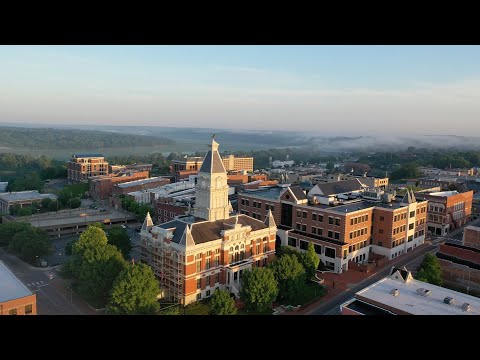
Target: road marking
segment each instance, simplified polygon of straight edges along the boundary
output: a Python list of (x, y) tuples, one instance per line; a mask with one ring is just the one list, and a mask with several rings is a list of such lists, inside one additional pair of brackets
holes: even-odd
[(35, 285), (37, 285), (37, 286), (41, 284), (38, 282), (36, 282)]
[(52, 302), (56, 307), (57, 305), (45, 292), (41, 289), (37, 289), (40, 291)]
[(27, 284), (27, 286), (31, 287), (32, 285), (31, 284)]
[(42, 284), (44, 284), (44, 282), (42, 281), (39, 282)]

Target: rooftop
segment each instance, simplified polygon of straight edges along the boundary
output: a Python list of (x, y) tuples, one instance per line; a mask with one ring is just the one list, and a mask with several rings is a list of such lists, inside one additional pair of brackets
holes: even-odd
[[(197, 219), (192, 225), (192, 229), (191, 233), (195, 244), (203, 243), (215, 240), (221, 239), (221, 231), (231, 229), (229, 225), (233, 225), (236, 220), (236, 216), (232, 216), (227, 219), (209, 222), (202, 219)], [(175, 228), (172, 241), (176, 243), (180, 243), (187, 224), (185, 221), (174, 220), (161, 224), (157, 225), (157, 227), (165, 229)], [(238, 215), (238, 224), (245, 226), (251, 226), (253, 232), (267, 227), (263, 222), (245, 215)]]
[[(253, 196), (261, 198), (278, 200), (283, 190), (287, 188), (289, 187), (287, 185), (286, 187), (278, 186), (269, 187), (261, 188), (257, 190), (246, 190), (241, 193), (242, 195)], [(298, 200), (303, 200), (307, 199), (307, 198), (301, 187), (297, 185), (292, 185), (294, 186), (289, 186), (290, 189)]]
[(172, 160), (172, 162), (196, 162), (203, 161), (203, 157), (187, 157), (187, 158)]
[(115, 186), (122, 188), (127, 188), (132, 186), (136, 186), (150, 183), (162, 180), (169, 180), (163, 177), (153, 177), (151, 178), (141, 180), (137, 180), (118, 184)]
[(31, 291), (18, 279), (2, 261), (0, 261), (0, 303), (28, 296), (33, 295)]
[[(475, 297), (434, 285), (413, 279), (404, 282), (391, 277), (387, 277), (356, 293), (356, 297), (363, 301), (372, 302), (390, 307), (390, 308), (414, 315), (480, 315), (480, 298)], [(417, 290), (423, 288), (431, 291), (428, 296), (421, 295)], [(450, 305), (443, 302), (446, 297), (454, 298), (454, 303)], [(468, 303), (470, 307), (469, 311), (465, 311), (461, 308), (464, 303)], [(391, 291), (398, 288), (398, 296), (393, 296)]]
[(57, 196), (53, 194), (41, 194), (37, 191), (36, 190), (34, 191), (11, 192), (1, 193), (0, 195), (0, 199), (9, 202), (19, 201), (34, 200), (41, 200), (45, 198), (49, 198), (53, 200), (57, 199)]
[(76, 158), (93, 158), (104, 157), (103, 154), (95, 153), (91, 153), (93, 154), (74, 154), (73, 157)]
[(326, 196), (346, 193), (354, 191), (359, 191), (364, 187), (362, 183), (356, 178), (351, 180), (320, 183), (316, 184), (316, 185), (312, 190), (312, 194), (316, 194), (316, 187), (320, 190), (322, 194)]
[(361, 301), (357, 300), (358, 299), (353, 299), (349, 304), (345, 306), (347, 308), (360, 313), (364, 315), (394, 315), (394, 314), (388, 311)]
[(457, 195), (460, 193), (457, 191), (444, 191), (440, 192), (433, 192), (429, 193), (429, 195), (436, 196), (447, 197), (455, 195)]

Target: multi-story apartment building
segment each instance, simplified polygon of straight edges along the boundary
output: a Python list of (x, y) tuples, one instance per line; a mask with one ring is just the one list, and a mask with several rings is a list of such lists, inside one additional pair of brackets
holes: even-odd
[(230, 155), (222, 157), (222, 161), (226, 171), (228, 172), (233, 171), (238, 171), (243, 170), (249, 172), (253, 172), (253, 157), (236, 157), (233, 155)]
[(157, 188), (170, 183), (170, 179), (163, 177), (152, 177), (147, 179), (131, 181), (122, 183), (118, 183), (113, 186), (113, 196), (125, 195), (132, 192)]
[(67, 174), (69, 183), (73, 183), (86, 182), (90, 177), (109, 174), (109, 165), (108, 163), (101, 154), (74, 154), (71, 160), (67, 162)]
[(328, 205), (309, 202), (302, 189), (285, 185), (282, 191), (279, 187), (239, 193), (238, 206), (240, 213), (249, 214), (257, 218), (263, 218), (266, 206), (271, 208), (278, 226), (277, 237), (277, 245), (289, 245), (301, 251), (307, 250), (309, 242), (312, 242), (319, 257), (327, 268), (339, 273), (348, 269), (350, 261), (365, 264), (369, 262), (369, 254), (373, 252), (391, 259), (410, 251), (424, 242), (427, 210), (427, 201), (418, 202), (410, 191), (400, 200), (392, 199), (385, 203), (361, 199), (346, 201), (337, 205), (332, 204)]
[(227, 174), (218, 151), (218, 144), (212, 138), (211, 149), (207, 154), (200, 169), (196, 189), (196, 201), (193, 215), (179, 216), (175, 220), (154, 226), (149, 213), (146, 218), (141, 231), (141, 260), (151, 266), (160, 282), (166, 298), (180, 303), (187, 304), (211, 296), (216, 289), (226, 289), (237, 296), (241, 285), (240, 281), (245, 270), (260, 266), (265, 266), (274, 259), (276, 226), (271, 212), (264, 222), (245, 215), (229, 216), (232, 208), (228, 198)]
[(1, 260), (0, 263), (0, 315), (37, 315), (36, 300), (36, 294), (32, 293), (11, 271)]
[(176, 160), (172, 160), (170, 168), (171, 168), (171, 173), (175, 180), (175, 182), (188, 178), (189, 175), (196, 175), (200, 169), (202, 165), (203, 159), (202, 157), (190, 157), (184, 159)]
[(473, 191), (470, 191), (462, 193), (455, 191), (445, 191), (441, 192), (419, 193), (415, 195), (418, 199), (427, 200), (429, 203), (428, 218), (427, 222), (429, 231), (434, 234), (439, 235), (444, 235), (454, 229), (461, 227), (469, 221), (472, 210)]

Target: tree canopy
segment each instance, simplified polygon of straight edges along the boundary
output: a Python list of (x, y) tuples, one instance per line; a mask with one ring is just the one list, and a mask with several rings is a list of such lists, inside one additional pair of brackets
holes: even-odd
[(10, 251), (16, 254), (21, 258), (31, 264), (38, 265), (38, 260), (43, 257), (51, 253), (51, 240), (47, 232), (41, 229), (37, 229), (33, 227), (29, 227), (15, 234), (12, 238), (9, 245), (9, 251)]
[(159, 309), (157, 297), (160, 292), (159, 284), (151, 268), (144, 264), (127, 265), (114, 282), (108, 307), (108, 312), (112, 314), (129, 315), (151, 315), (156, 313)]
[(305, 284), (306, 277), (305, 276), (305, 270), (299, 261), (296, 255), (283, 255), (283, 256), (275, 260), (270, 266), (278, 283), (279, 297), (288, 300), (294, 299), (299, 292), (302, 291)]
[(130, 252), (132, 248), (130, 238), (126, 230), (118, 225), (113, 225), (108, 230), (108, 242), (113, 245), (114, 245), (121, 251), (124, 258), (127, 259), (130, 257)]
[(305, 270), (306, 278), (309, 279), (315, 276), (316, 271), (320, 262), (320, 260), (315, 251), (314, 247), (313, 242), (310, 241), (308, 246), (307, 251), (301, 254), (300, 261), (302, 264)]
[(442, 270), (438, 258), (434, 255), (427, 253), (424, 258), (417, 274), (417, 279), (421, 281), (427, 282), (435, 285), (442, 286), (443, 282), (442, 277)]
[(210, 305), (209, 314), (212, 315), (235, 315), (237, 312), (234, 299), (231, 296), (229, 292), (225, 290), (216, 289), (210, 301)]
[(268, 268), (255, 267), (251, 271), (247, 270), (244, 273), (241, 280), (241, 285), (240, 296), (248, 309), (261, 312), (268, 310), (275, 300), (278, 294), (278, 284), (276, 279), (272, 270)]

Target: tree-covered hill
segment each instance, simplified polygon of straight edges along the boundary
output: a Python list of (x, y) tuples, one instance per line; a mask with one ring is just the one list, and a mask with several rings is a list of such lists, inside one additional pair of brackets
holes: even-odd
[(151, 146), (169, 145), (174, 142), (168, 138), (150, 136), (121, 134), (110, 132), (93, 131), (83, 130), (69, 130), (46, 128), (30, 128), (8, 127), (0, 127), (0, 147), (16, 149), (51, 149), (74, 148), (90, 149), (107, 148), (135, 147), (142, 146)]

